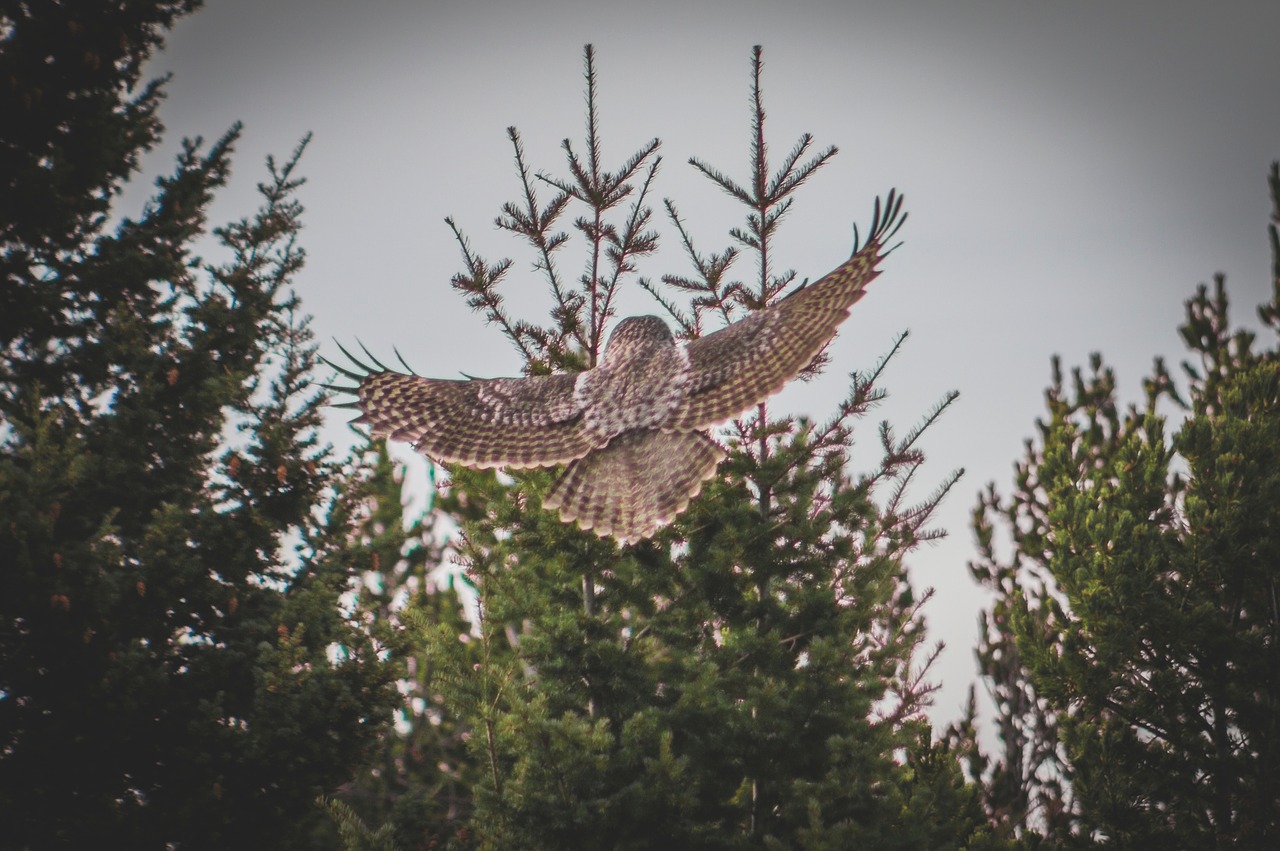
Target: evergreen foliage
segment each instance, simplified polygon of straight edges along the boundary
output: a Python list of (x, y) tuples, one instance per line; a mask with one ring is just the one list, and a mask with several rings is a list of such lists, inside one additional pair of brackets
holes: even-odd
[[(974, 513), (981, 554), (971, 572), (998, 594), (978, 653), (995, 694), (1003, 753), (988, 760), (967, 737), (971, 770), (983, 778), (988, 812), (1008, 829), (1057, 848), (1098, 843), (1107, 847), (1270, 848), (1280, 842), (1280, 614), (1276, 604), (1280, 542), (1280, 348), (1258, 346), (1253, 332), (1231, 329), (1224, 278), (1217, 276), (1212, 292), (1203, 284), (1189, 302), (1181, 335), (1193, 357), (1184, 363), (1185, 399), (1161, 360), (1145, 383), (1146, 405), (1120, 411), (1113, 374), (1097, 356), (1067, 384), (1055, 358), (1047, 415), (1019, 465), (1013, 493), (1007, 501), (989, 488)], [(1270, 169), (1274, 298), (1258, 310), (1263, 325), (1280, 334), (1280, 168)], [(1011, 557), (999, 558), (993, 540), (998, 520), (1011, 532)], [(1176, 408), (1182, 421), (1171, 430), (1165, 410)]]
[(318, 793), (347, 779), (394, 703), (391, 669), (377, 658), (378, 643), (341, 611), (354, 546), (329, 503), (349, 501), (358, 472), (341, 473), (317, 442), (319, 394), (307, 384), (315, 349), (291, 286), (303, 263), (297, 165), (305, 140), (285, 163), (270, 161), (257, 212), (212, 231), (221, 263), (193, 256), (214, 192), (227, 181), (238, 126), (210, 145), (188, 140), (140, 216), (109, 225), (117, 195), (163, 132), (157, 113), (164, 80), (142, 83), (141, 67), (169, 28), (198, 2), (7, 4), (0, 21), (0, 312), (0, 813), (0, 848), (305, 847), (298, 835)]
[(456, 584), (466, 586), (466, 578), (449, 571), (439, 524), (447, 522), (439, 512), (428, 511), (425, 516), (409, 516), (401, 502), (403, 480), (382, 439), (365, 446), (367, 476), (359, 485), (361, 512), (344, 520), (359, 548), (351, 562), (360, 575), (357, 604), (369, 627), (390, 651), (402, 697), (393, 724), (383, 728), (373, 758), (335, 798), (326, 802), (330, 815), (341, 828), (343, 848), (377, 848), (381, 842), (392, 842), (401, 848), (414, 848), (470, 811), (471, 791), (478, 769), (467, 748), (464, 729), (433, 683), (439, 665), (423, 644), (426, 631), (444, 632), (454, 641), (470, 639), (471, 631)]
[[(460, 529), (448, 546), (476, 588), (481, 616), (470, 634), (453, 623), (420, 629), (435, 674), (430, 685), (462, 723), (475, 767), (469, 806), (453, 821), (401, 844), (401, 848), (944, 848), (984, 842), (983, 815), (953, 756), (931, 741), (923, 711), (932, 689), (926, 674), (937, 651), (926, 646), (921, 606), (927, 597), (912, 591), (904, 558), (920, 543), (941, 534), (929, 526), (933, 512), (960, 473), (949, 474), (925, 500), (911, 502), (906, 491), (922, 466), (921, 436), (954, 398), (953, 393), (904, 437), (881, 425), (882, 461), (868, 473), (848, 473), (855, 422), (880, 400), (887, 357), (871, 371), (852, 375), (848, 393), (822, 423), (770, 414), (765, 405), (723, 431), (732, 457), (685, 514), (653, 540), (622, 548), (540, 510), (552, 474), (535, 470), (503, 474), (452, 467), (437, 505)], [(525, 357), (529, 374), (582, 369), (596, 362), (622, 286), (637, 285), (652, 293), (686, 337), (775, 301), (795, 280), (777, 259), (775, 236), (800, 187), (837, 152), (803, 136), (775, 170), (767, 154), (759, 48), (752, 62), (751, 174), (740, 183), (695, 158), (691, 165), (746, 207), (746, 225), (729, 231), (733, 243), (718, 253), (700, 253), (670, 199), (662, 204), (694, 268), (690, 276), (638, 277), (638, 264), (658, 247), (650, 202), (661, 162), (656, 138), (610, 171), (602, 151), (595, 55), (586, 48), (586, 144), (565, 143), (567, 176), (532, 172), (517, 130), (511, 130), (520, 198), (504, 206), (496, 224), (529, 244), (553, 299), (547, 325), (511, 314), (500, 291), (513, 262), (484, 260), (451, 219), (466, 264), (452, 284)], [(566, 271), (561, 259), (572, 230), (587, 252), (578, 277)], [(744, 251), (757, 261), (749, 279), (734, 279), (733, 264)]]

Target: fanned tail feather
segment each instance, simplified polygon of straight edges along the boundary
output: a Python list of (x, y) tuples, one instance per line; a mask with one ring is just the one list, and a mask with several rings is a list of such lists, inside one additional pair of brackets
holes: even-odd
[(624, 544), (650, 537), (684, 511), (724, 456), (724, 451), (702, 432), (665, 432), (655, 429), (624, 433), (613, 439), (607, 446), (573, 462), (553, 486), (544, 504), (545, 509), (558, 509), (564, 522), (574, 522), (602, 537), (609, 536)]

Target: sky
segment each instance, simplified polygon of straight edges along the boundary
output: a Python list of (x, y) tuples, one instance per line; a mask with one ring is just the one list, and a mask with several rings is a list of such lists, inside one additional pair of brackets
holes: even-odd
[[(931, 634), (948, 646), (933, 674), (941, 685), (932, 716), (939, 725), (958, 718), (976, 674), (973, 652), (984, 595), (965, 569), (975, 550), (968, 520), (978, 492), (991, 480), (1008, 493), (1013, 466), (1042, 411), (1052, 355), (1082, 366), (1096, 350), (1117, 370), (1121, 399), (1137, 402), (1155, 354), (1179, 363), (1184, 355), (1176, 330), (1197, 284), (1225, 272), (1237, 322), (1257, 329), (1255, 306), (1269, 298), (1266, 170), (1280, 155), (1280, 5), (1273, 2), (862, 2), (650, 0), (646, 2), (430, 2), (402, 0), (208, 0), (207, 8), (180, 22), (148, 71), (173, 73), (162, 114), (169, 136), (143, 163), (147, 179), (167, 172), (182, 137), (219, 138), (236, 120), (245, 122), (232, 180), (213, 209), (214, 223), (251, 213), (268, 153), (283, 159), (308, 131), (314, 135), (302, 162), (306, 265), (296, 284), (326, 356), (359, 337), (379, 356), (396, 347), (420, 374), (442, 377), (517, 375), (522, 360), (496, 327), (485, 326), (448, 284), (462, 260), (444, 217), (452, 216), (482, 256), (515, 260), (505, 291), (514, 312), (541, 321), (549, 304), (527, 248), (492, 224), (502, 205), (519, 193), (506, 127), (519, 128), (532, 169), (564, 176), (562, 138), (584, 147), (583, 45), (596, 47), (605, 161), (613, 169), (652, 137), (661, 138), (663, 162), (653, 198), (674, 200), (703, 252), (724, 250), (743, 212), (687, 163), (692, 155), (743, 181), (748, 174), (750, 48), (763, 44), (768, 139), (776, 162), (806, 132), (841, 153), (800, 190), (780, 234), (777, 264), (814, 280), (847, 258), (855, 221), (865, 230), (874, 199), (896, 186), (906, 197), (905, 241), (842, 328), (822, 378), (784, 390), (772, 409), (824, 419), (846, 392), (849, 372), (870, 369), (904, 329), (912, 334), (883, 379), (890, 396), (861, 426), (853, 463), (861, 470), (876, 462), (876, 424), (886, 418), (903, 434), (952, 389), (961, 397), (926, 436), (921, 499), (954, 468), (967, 470), (937, 516), (950, 537), (917, 553), (910, 562), (916, 584), (938, 589), (926, 612)], [(648, 278), (691, 272), (669, 225), (658, 217), (665, 248), (639, 266)], [(620, 315), (662, 312), (638, 287), (623, 292)], [(344, 411), (333, 411), (325, 437), (349, 446)], [(121, 201), (137, 210), (150, 190), (141, 180)], [(580, 269), (571, 245), (560, 258), (569, 273)], [(748, 280), (755, 271), (745, 256), (736, 272)]]

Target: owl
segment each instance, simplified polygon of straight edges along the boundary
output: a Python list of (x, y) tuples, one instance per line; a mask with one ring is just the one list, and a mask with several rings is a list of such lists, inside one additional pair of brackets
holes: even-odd
[(726, 454), (707, 430), (742, 414), (779, 390), (823, 351), (890, 251), (884, 247), (905, 221), (901, 196), (891, 191), (883, 206), (878, 198), (868, 240), (860, 248), (856, 226), (853, 256), (823, 278), (713, 333), (685, 342), (677, 341), (666, 323), (657, 316), (628, 317), (615, 326), (598, 365), (582, 372), (511, 378), (448, 380), (427, 378), (363, 364), (343, 349), (361, 372), (330, 365), (357, 384), (330, 388), (357, 397), (348, 405), (362, 412), (355, 422), (367, 424), (374, 434), (408, 442), (435, 461), (479, 468), (525, 468), (567, 465), (541, 504), (567, 521), (625, 545), (650, 537), (688, 507)]

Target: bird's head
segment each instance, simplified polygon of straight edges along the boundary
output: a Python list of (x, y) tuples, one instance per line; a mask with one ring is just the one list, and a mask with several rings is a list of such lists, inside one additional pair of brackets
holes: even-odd
[(610, 335), (604, 355), (604, 363), (614, 364), (631, 360), (637, 356), (653, 350), (674, 347), (675, 340), (667, 324), (658, 316), (647, 315), (626, 318), (619, 322)]

